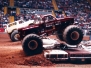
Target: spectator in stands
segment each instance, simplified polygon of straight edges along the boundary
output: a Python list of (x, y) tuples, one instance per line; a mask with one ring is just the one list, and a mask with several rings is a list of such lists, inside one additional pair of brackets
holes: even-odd
[[(85, 0), (56, 0), (57, 4), (59, 9), (63, 9), (67, 14), (67, 16), (70, 16), (76, 18), (74, 19), (78, 24), (78, 25), (83, 23), (87, 23), (91, 21), (91, 9), (89, 3)], [(44, 9), (49, 10), (53, 9), (52, 2), (52, 0), (14, 0), (15, 7), (16, 6), (20, 8), (22, 8), (37, 9)], [(21, 18), (26, 19), (33, 19), (34, 17), (34, 15), (30, 13), (27, 14), (27, 11), (28, 10), (24, 9), (23, 9), (24, 13), (20, 13), (19, 15), (15, 15), (15, 20), (17, 20)], [(3, 11), (0, 9), (0, 22), (2, 22), (2, 19), (4, 24), (8, 23), (8, 16), (10, 15), (4, 15)], [(9, 6), (9, 0), (0, 0), (0, 8), (1, 8), (5, 6)], [(58, 14), (57, 13), (58, 18), (59, 16), (63, 17), (64, 15), (63, 16)], [(28, 12), (32, 12), (30, 11), (28, 11)]]

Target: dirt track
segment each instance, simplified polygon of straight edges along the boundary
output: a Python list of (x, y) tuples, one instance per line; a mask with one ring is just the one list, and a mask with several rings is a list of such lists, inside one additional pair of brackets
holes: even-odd
[[(73, 64), (66, 62), (61, 62), (58, 64), (56, 64), (48, 60), (47, 60), (43, 57), (43, 53), (38, 55), (33, 56), (29, 57), (31, 56), (26, 56), (23, 51), (22, 48), (21, 42), (20, 41), (18, 42), (11, 42), (11, 41), (8, 36), (7, 34), (0, 34), (0, 68), (28, 68), (33, 67), (34, 68), (36, 66), (49, 67), (53, 68), (54, 67), (64, 67), (62, 68), (67, 67), (67, 68), (70, 67), (74, 67), (78, 68), (79, 66), (84, 68), (85, 65), (85, 68), (90, 67), (90, 64), (86, 64), (86, 67), (85, 64), (77, 65), (79, 64)], [(36, 67), (39, 68), (41, 67)], [(52, 67), (50, 66), (54, 66)]]
[(52, 63), (44, 58), (43, 55), (43, 53), (39, 55), (32, 56), (30, 57), (25, 55), (22, 49), (22, 48), (20, 40), (19, 42), (11, 42), (11, 41), (8, 36), (7, 34), (0, 34), (0, 66), (3, 65), (2, 68), (4, 65), (4, 68), (6, 64), (11, 65), (11, 64), (18, 65), (30, 65), (28, 66), (37, 65), (44, 66), (45, 65), (49, 66), (53, 64)]

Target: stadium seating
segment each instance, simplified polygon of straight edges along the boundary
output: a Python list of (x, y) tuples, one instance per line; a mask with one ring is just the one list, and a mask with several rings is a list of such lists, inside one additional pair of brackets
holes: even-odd
[[(69, 16), (74, 17), (75, 21), (75, 23), (79, 23), (76, 25), (79, 25), (85, 23), (91, 23), (91, 9), (90, 5), (87, 0), (56, 0), (56, 1), (58, 8), (64, 10), (68, 17)], [(17, 20), (21, 18), (22, 16), (23, 18), (27, 17), (31, 18), (31, 13), (30, 12), (32, 11), (29, 11), (33, 9), (38, 10), (40, 9), (45, 10), (52, 10), (53, 9), (52, 0), (14, 0), (14, 6), (19, 7), (20, 8), (20, 12), (22, 12), (18, 15), (15, 15), (15, 20)], [(1, 9), (1, 8), (5, 6), (9, 6), (9, 0), (0, 0), (0, 20), (0, 24), (5, 24), (1, 26), (0, 27), (1, 29), (2, 27), (3, 26), (9, 22), (9, 18), (8, 20), (9, 14), (4, 15), (3, 9)], [(25, 9), (26, 8), (28, 9)]]

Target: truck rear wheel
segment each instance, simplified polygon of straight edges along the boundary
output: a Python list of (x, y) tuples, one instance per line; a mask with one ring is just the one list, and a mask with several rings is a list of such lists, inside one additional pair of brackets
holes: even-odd
[(32, 55), (41, 53), (43, 50), (43, 46), (42, 48), (43, 44), (43, 43), (41, 39), (38, 35), (34, 34), (30, 34), (26, 36), (25, 36), (22, 42), (22, 46), (24, 51), (26, 55)]
[(63, 37), (65, 42), (71, 45), (77, 45), (78, 44), (82, 41), (83, 37), (83, 33), (81, 29), (74, 25), (71, 25), (67, 27), (66, 28), (63, 33)]
[(17, 30), (14, 30), (11, 34), (10, 38), (13, 42), (18, 41), (20, 40), (17, 38), (19, 35)]

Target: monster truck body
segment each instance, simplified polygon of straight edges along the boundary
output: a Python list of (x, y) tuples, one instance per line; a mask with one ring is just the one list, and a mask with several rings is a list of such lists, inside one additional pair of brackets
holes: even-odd
[(54, 17), (50, 14), (47, 15), (39, 16), (33, 21), (35, 22), (26, 27), (18, 29), (19, 35), (20, 35), (19, 39), (23, 41), (22, 42), (23, 50), (24, 50), (26, 54), (31, 55), (33, 54), (42, 52), (42, 46), (43, 44), (41, 39), (45, 36), (50, 36), (48, 35), (56, 34), (56, 35), (58, 38), (59, 39), (66, 42), (67, 43), (73, 45), (79, 44), (82, 40), (83, 38), (83, 33), (81, 29), (79, 29), (76, 25), (72, 25), (74, 24), (74, 18), (69, 17), (63, 18), (56, 18)]
[(34, 22), (34, 20), (30, 20), (26, 21), (22, 20), (17, 20), (19, 21), (15, 21), (11, 23), (7, 24), (6, 32), (9, 34), (11, 40), (14, 41), (18, 41), (17, 37), (15, 36), (18, 35), (18, 29), (21, 28), (22, 28), (29, 25), (30, 24)]

